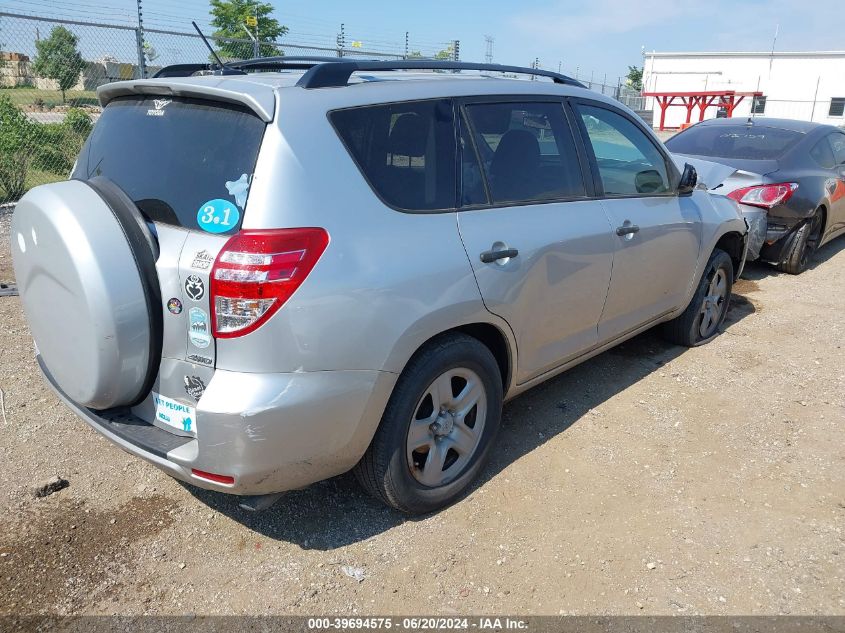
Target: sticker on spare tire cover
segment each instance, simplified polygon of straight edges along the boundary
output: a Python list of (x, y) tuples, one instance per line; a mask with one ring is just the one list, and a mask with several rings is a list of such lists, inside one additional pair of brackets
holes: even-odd
[(240, 218), (240, 212), (235, 204), (223, 199), (213, 199), (203, 204), (197, 212), (197, 222), (200, 228), (211, 233), (224, 233), (236, 227)]

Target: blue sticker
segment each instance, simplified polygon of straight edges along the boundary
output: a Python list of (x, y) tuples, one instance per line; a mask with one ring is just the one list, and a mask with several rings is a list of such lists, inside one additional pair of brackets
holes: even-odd
[(207, 314), (201, 309), (195, 307), (190, 309), (189, 314), (190, 324), (189, 339), (192, 344), (197, 347), (203, 349), (209, 346), (211, 341), (210, 330)]
[(238, 223), (240, 218), (240, 212), (235, 204), (223, 199), (213, 199), (202, 205), (197, 214), (197, 222), (200, 228), (211, 233), (223, 233), (228, 231), (235, 227)]
[(227, 181), (225, 185), (230, 195), (234, 197), (238, 206), (244, 208), (250, 184), (248, 175), (243, 173), (237, 181)]

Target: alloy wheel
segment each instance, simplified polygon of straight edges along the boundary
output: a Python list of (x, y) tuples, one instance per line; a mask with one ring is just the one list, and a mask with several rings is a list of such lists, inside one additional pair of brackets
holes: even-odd
[(712, 336), (721, 321), (727, 303), (728, 283), (726, 273), (722, 268), (717, 268), (711, 280), (703, 300), (700, 315), (699, 333), (703, 340)]
[(481, 378), (472, 370), (461, 367), (450, 369), (439, 376), (425, 390), (414, 411), (407, 434), (407, 464), (414, 478), (427, 487), (437, 487), (445, 485), (460, 475), (472, 459), (478, 448), (483, 434), (487, 413), (487, 395)]

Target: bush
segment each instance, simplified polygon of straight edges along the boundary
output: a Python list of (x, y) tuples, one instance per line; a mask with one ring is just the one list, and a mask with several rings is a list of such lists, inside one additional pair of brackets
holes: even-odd
[(0, 201), (17, 201), (26, 191), (25, 182), (32, 158), (33, 141), (36, 124), (29, 121), (24, 113), (14, 105), (8, 97), (0, 95)]
[(8, 97), (2, 96), (0, 100), (0, 201), (17, 201), (26, 191), (26, 180), (30, 167), (64, 178), (68, 176), (73, 164), (93, 126), (90, 115), (82, 109), (76, 108), (69, 109), (62, 123), (41, 124), (29, 120), (23, 112), (14, 105)]
[(86, 111), (80, 108), (70, 108), (67, 112), (63, 123), (67, 129), (80, 136), (84, 142), (91, 131), (93, 124), (91, 117)]
[(67, 113), (63, 122), (59, 124), (40, 124), (36, 125), (37, 144), (34, 151), (33, 164), (37, 169), (54, 173), (64, 176), (68, 175), (79, 153), (93, 126), (91, 118), (85, 111), (78, 108), (72, 108)]
[(71, 168), (75, 157), (74, 146), (67, 142), (70, 135), (64, 123), (49, 123), (47, 124), (35, 124), (32, 162), (32, 166), (39, 170), (63, 175), (67, 175)]

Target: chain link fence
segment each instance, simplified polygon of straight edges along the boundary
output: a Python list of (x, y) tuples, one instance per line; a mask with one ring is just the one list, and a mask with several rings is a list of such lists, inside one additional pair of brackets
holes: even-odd
[[(76, 157), (100, 112), (96, 94), (97, 87), (110, 82), (151, 76), (164, 66), (180, 63), (209, 63), (212, 57), (199, 34), (153, 29), (140, 30), (132, 26), (50, 18), (0, 12), (0, 203), (17, 200), (31, 187), (67, 178)], [(337, 47), (308, 46), (285, 41), (275, 43), (255, 42), (249, 39), (214, 38), (208, 35), (209, 42), (224, 61), (277, 55), (302, 56), (354, 57), (389, 60), (405, 58), (403, 54), (363, 48), (357, 42), (348, 47), (340, 37)], [(579, 75), (578, 70), (571, 74), (592, 89), (636, 107), (637, 94), (619, 82), (610, 84)], [(450, 49), (457, 59), (459, 42), (453, 42)]]
[[(142, 32), (133, 27), (54, 19), (0, 12), (0, 203), (17, 200), (31, 187), (67, 178), (76, 157), (100, 112), (96, 94), (97, 87), (110, 82), (152, 76), (163, 66), (178, 63), (209, 63), (212, 57), (198, 34), (149, 29)], [(249, 39), (223, 39), (210, 37), (209, 41), (224, 61), (272, 55), (301, 56), (360, 57), (390, 60), (404, 58), (401, 54), (361, 48), (305, 46), (292, 43), (256, 43)]]

